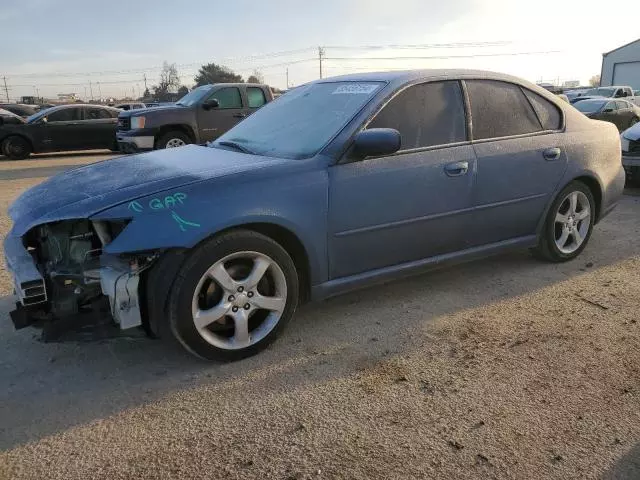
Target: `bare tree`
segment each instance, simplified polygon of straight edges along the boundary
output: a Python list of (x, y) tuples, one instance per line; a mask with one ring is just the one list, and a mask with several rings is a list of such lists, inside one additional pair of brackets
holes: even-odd
[(589, 82), (590, 86), (595, 87), (601, 86), (600, 85), (601, 78), (600, 75), (593, 75), (589, 80)]
[(155, 95), (158, 100), (166, 100), (172, 93), (175, 94), (180, 86), (180, 80), (175, 63), (169, 64), (165, 61), (163, 64), (162, 70), (160, 76), (160, 80), (158, 85), (154, 87)]

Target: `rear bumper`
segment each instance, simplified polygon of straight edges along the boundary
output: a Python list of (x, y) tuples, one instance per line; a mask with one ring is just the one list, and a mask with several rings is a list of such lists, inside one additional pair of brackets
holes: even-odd
[(622, 164), (626, 173), (629, 178), (636, 178), (640, 177), (640, 156), (634, 155), (635, 156), (624, 155), (623, 153), (622, 160)]

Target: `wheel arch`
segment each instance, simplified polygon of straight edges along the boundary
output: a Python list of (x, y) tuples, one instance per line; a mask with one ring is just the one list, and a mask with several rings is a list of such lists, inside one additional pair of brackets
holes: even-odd
[(545, 222), (550, 209), (559, 194), (566, 186), (575, 181), (579, 181), (587, 186), (591, 192), (596, 203), (595, 221), (594, 225), (598, 223), (601, 213), (603, 197), (603, 188), (601, 183), (597, 176), (591, 172), (581, 172), (581, 173), (564, 181), (559, 183), (556, 189), (550, 197), (544, 210), (538, 222), (537, 231), (538, 236), (540, 235), (544, 227)]
[(201, 244), (219, 235), (236, 230), (247, 230), (262, 234), (279, 244), (289, 254), (293, 261), (299, 276), (300, 296), (301, 303), (305, 303), (310, 299), (311, 283), (311, 266), (309, 253), (304, 243), (297, 234), (290, 229), (277, 223), (258, 221), (232, 225), (219, 230), (206, 237), (192, 247), (193, 250)]
[(196, 138), (194, 130), (190, 125), (186, 124), (170, 124), (161, 126), (155, 136), (155, 143), (164, 135), (172, 131), (179, 131), (185, 134), (190, 138), (193, 143), (196, 143)]
[[(602, 202), (603, 198), (603, 190), (602, 186), (599, 181), (595, 176), (583, 174), (583, 175), (576, 177), (571, 181), (578, 181), (584, 184), (588, 187), (592, 194), (594, 198), (596, 205), (595, 220), (594, 224), (598, 223), (601, 215)], [(567, 187), (565, 186), (572, 182), (569, 182), (561, 188)]]
[(36, 153), (32, 139), (22, 133), (17, 133), (11, 132), (4, 136), (0, 141), (0, 153), (4, 154), (4, 145), (6, 141), (12, 137), (19, 137), (25, 140), (29, 144), (32, 153)]

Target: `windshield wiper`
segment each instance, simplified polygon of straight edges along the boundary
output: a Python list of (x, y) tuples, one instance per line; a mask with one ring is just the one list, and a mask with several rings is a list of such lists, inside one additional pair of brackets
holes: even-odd
[(243, 153), (255, 155), (255, 152), (252, 151), (246, 147), (236, 142), (230, 141), (220, 141), (216, 143), (221, 146), (230, 147), (235, 149)]

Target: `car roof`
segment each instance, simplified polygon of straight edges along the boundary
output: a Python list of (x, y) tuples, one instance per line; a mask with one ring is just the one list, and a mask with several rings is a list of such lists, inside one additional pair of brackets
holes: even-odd
[(0, 108), (0, 115), (5, 116), (14, 117), (22, 119), (23, 118), (18, 115), (14, 114), (14, 113), (2, 108)]
[(424, 70), (410, 70), (348, 74), (315, 81), (314, 83), (345, 81), (374, 81), (397, 82), (410, 82), (420, 80), (431, 80), (451, 78), (456, 79), (472, 78), (477, 79), (500, 80), (519, 83), (531, 83), (525, 81), (520, 78), (505, 74), (490, 71), (469, 69), (426, 69)]
[(94, 104), (88, 104), (76, 103), (74, 104), (68, 104), (55, 106), (47, 109), (47, 113), (52, 113), (56, 111), (68, 108), (79, 107), (95, 107), (102, 108), (110, 110), (117, 110), (116, 108), (104, 105)]

